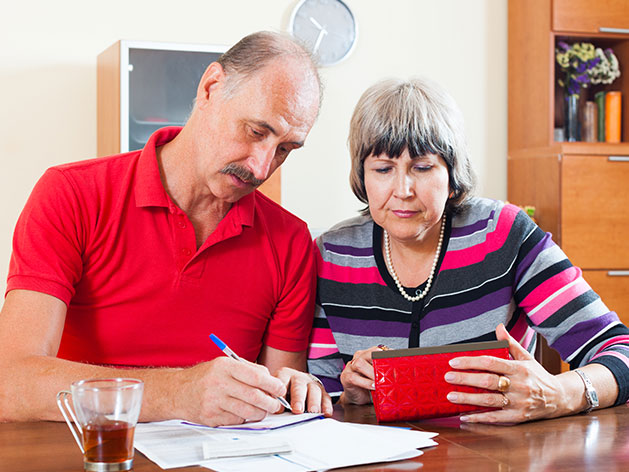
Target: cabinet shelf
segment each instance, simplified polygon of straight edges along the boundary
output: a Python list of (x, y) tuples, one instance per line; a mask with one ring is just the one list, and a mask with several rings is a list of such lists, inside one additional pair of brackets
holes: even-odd
[[(602, 84), (590, 85), (586, 88), (582, 89), (579, 100), (580, 104), (579, 116), (581, 116), (586, 101), (594, 101), (595, 94), (600, 91), (619, 91), (623, 94), (621, 120), (622, 127), (621, 132), (621, 141), (629, 143), (629, 34), (622, 35), (599, 33), (601, 34), (562, 33), (553, 35), (554, 41), (553, 55), (560, 41), (570, 44), (584, 42), (592, 44), (603, 49), (611, 48), (618, 59), (621, 75), (612, 84)], [(565, 97), (563, 88), (557, 83), (562, 73), (555, 59), (552, 80), (554, 97), (553, 104), (553, 129), (562, 128), (564, 124), (564, 109), (563, 102)], [(554, 132), (552, 139), (554, 143)]]

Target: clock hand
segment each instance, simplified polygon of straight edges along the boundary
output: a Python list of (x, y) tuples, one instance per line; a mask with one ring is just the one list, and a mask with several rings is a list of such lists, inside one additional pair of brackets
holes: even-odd
[(312, 23), (320, 30), (324, 30), (324, 29), (311, 15), (309, 18)]
[(328, 32), (324, 29), (322, 29), (319, 34), (313, 48), (313, 53), (316, 53), (324, 36), (328, 34)]

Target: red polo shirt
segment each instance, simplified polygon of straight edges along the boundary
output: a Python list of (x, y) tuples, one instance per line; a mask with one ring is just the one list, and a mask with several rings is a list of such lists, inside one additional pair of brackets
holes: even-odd
[(207, 336), (214, 332), (238, 354), (252, 361), (256, 360), (263, 344), (285, 351), (306, 350), (313, 314), (315, 278), (310, 234), (305, 223), (257, 191), (237, 201), (204, 244), (197, 251), (194, 230), (186, 214), (173, 203), (163, 188), (154, 148), (173, 139), (181, 128), (164, 128), (153, 135), (143, 150), (54, 167), (48, 170), (37, 183), (17, 223), (6, 291), (24, 289), (47, 293), (60, 299), (69, 305), (58, 357), (82, 362), (131, 366), (187, 366), (222, 355)]

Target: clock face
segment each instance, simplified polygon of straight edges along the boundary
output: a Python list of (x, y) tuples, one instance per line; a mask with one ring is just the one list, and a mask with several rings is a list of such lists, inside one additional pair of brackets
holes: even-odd
[(289, 30), (291, 34), (305, 43), (322, 65), (333, 65), (347, 57), (356, 43), (357, 31), (355, 19), (350, 9), (340, 0), (302, 0), (294, 9), (290, 22)]

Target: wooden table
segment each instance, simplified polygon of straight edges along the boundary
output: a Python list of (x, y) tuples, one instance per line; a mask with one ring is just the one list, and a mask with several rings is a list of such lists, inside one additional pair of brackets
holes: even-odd
[[(461, 425), (457, 418), (430, 420), (405, 424), (416, 429), (440, 433), (435, 439), (440, 445), (424, 450), (424, 454), (412, 460), (341, 469), (345, 472), (356, 471), (410, 471), (420, 469), (424, 471), (554, 471), (629, 471), (629, 407), (625, 405), (588, 414), (511, 426)], [(0, 424), (0, 472), (41, 472), (82, 471), (82, 457), (65, 423), (38, 422)], [(372, 406), (344, 407), (336, 405), (334, 416), (336, 420), (372, 424), (376, 423)], [(136, 451), (134, 471), (139, 472), (163, 470)], [(172, 469), (180, 472), (206, 469), (192, 468)]]

